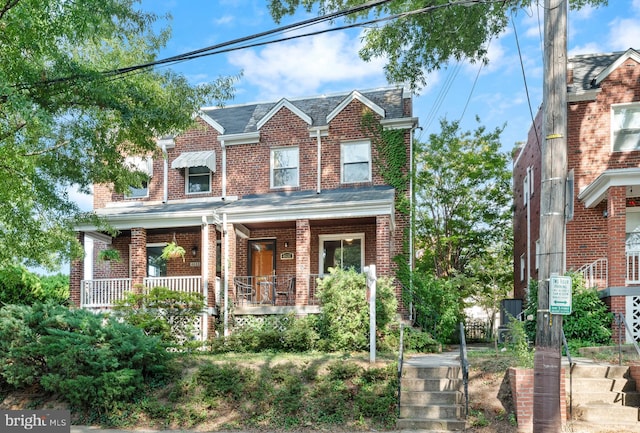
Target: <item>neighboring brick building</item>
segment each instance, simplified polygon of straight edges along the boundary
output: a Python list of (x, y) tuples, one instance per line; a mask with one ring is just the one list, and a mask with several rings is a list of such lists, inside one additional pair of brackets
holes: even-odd
[[(635, 339), (640, 340), (640, 54), (632, 48), (625, 52), (576, 56), (568, 60), (567, 127), (568, 170), (574, 177), (573, 201), (574, 217), (566, 226), (566, 269), (582, 272), (590, 286), (596, 286), (612, 311), (624, 313)], [(514, 283), (516, 297), (526, 300), (528, 280), (538, 279), (536, 254), (539, 236), (541, 165), (541, 116), (539, 112), (526, 144), (514, 153)]]
[[(277, 102), (202, 109), (197, 118), (198, 127), (177, 136), (158, 139), (159, 153), (151, 159), (131, 158), (131, 165), (148, 172), (150, 179), (145, 188), (132, 190), (130, 196), (116, 195), (108, 185), (94, 186), (94, 211), (120, 233), (113, 239), (91, 224), (78, 227), (79, 240), (85, 245), (86, 258), (71, 265), (71, 294), (73, 302), (85, 308), (107, 308), (124, 292), (142, 284), (148, 287), (158, 285), (204, 293), (210, 312), (204, 319), (224, 320), (224, 312), (233, 307), (235, 316), (294, 313), (305, 314), (318, 311), (315, 295), (316, 280), (332, 266), (352, 266), (361, 271), (369, 264), (375, 264), (379, 275), (393, 276), (396, 266), (392, 259), (401, 252), (409, 218), (395, 210), (395, 189), (386, 184), (378, 166), (378, 149), (362, 124), (364, 113), (369, 113), (386, 129), (402, 130), (407, 158), (410, 162), (412, 134), (418, 120), (412, 116), (412, 101), (402, 88), (388, 88), (303, 99), (283, 99)], [(158, 260), (164, 245), (174, 240), (188, 251), (184, 260)], [(122, 263), (97, 262), (97, 251), (110, 245), (121, 253)]]

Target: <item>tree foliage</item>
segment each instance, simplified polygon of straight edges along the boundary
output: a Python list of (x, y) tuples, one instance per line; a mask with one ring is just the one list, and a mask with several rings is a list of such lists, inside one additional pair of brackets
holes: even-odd
[(41, 277), (31, 272), (23, 266), (19, 265), (8, 265), (0, 269), (0, 309), (3, 305), (12, 304), (22, 304), (29, 305), (39, 302), (50, 302), (58, 304), (62, 304), (67, 302), (69, 298), (69, 276), (60, 274), (45, 276)]
[(152, 62), (169, 37), (168, 30), (153, 34), (152, 27), (159, 17), (136, 9), (137, 0), (98, 0), (66, 1), (10, 0), (0, 5), (0, 246), (0, 264), (18, 262), (55, 267), (61, 260), (79, 256), (81, 251), (71, 229), (82, 218), (79, 210), (69, 197), (69, 188), (76, 187), (87, 193), (93, 183), (112, 183), (117, 191), (121, 192), (145, 180), (145, 174), (125, 167), (125, 155), (148, 155), (157, 149), (154, 138), (184, 130), (192, 125), (192, 113), (209, 101), (221, 102), (232, 97), (233, 78), (221, 78), (210, 84), (191, 86), (184, 77), (165, 70), (147, 68), (125, 73), (119, 69)]
[[(390, 82), (402, 83), (408, 82), (414, 90), (426, 86), (426, 77), (430, 72), (443, 68), (452, 60), (467, 60), (471, 62), (488, 62), (487, 51), (489, 42), (503, 32), (509, 24), (510, 18), (520, 10), (528, 8), (538, 3), (532, 0), (491, 1), (465, 0), (432, 0), (428, 2), (420, 0), (391, 0), (348, 17), (354, 22), (371, 17), (377, 18), (399, 14), (406, 14), (400, 18), (365, 28), (360, 57), (368, 61), (378, 56), (386, 59), (385, 73)], [(311, 12), (316, 6), (320, 14), (341, 10), (368, 3), (370, 0), (270, 0), (269, 6), (272, 17), (278, 22), (283, 16), (294, 14), (299, 7)], [(571, 9), (579, 9), (587, 5), (594, 6), (607, 5), (608, 0), (569, 0)]]
[(449, 277), (466, 272), (473, 259), (482, 257), (491, 246), (503, 244), (510, 231), (511, 173), (508, 166), (509, 159), (506, 153), (500, 151), (500, 129), (488, 132), (481, 125), (473, 132), (460, 132), (459, 123), (441, 120), (441, 133), (430, 135), (428, 143), (418, 143), (416, 158), (418, 169), (416, 180), (417, 207), (416, 212), (416, 244), (423, 254), (416, 264), (420, 269), (440, 277)]

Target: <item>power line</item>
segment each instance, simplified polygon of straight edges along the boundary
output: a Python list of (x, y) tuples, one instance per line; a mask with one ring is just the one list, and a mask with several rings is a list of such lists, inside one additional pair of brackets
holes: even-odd
[[(158, 66), (176, 63), (212, 55), (281, 42), (341, 30), (405, 18), (414, 15), (424, 13), (451, 6), (472, 6), (476, 4), (485, 3), (503, 2), (503, 0), (464, 0), (452, 1), (442, 4), (429, 6), (414, 10), (342, 26), (334, 27), (313, 32), (278, 39), (235, 46), (234, 45), (262, 38), (276, 34), (303, 28), (374, 8), (389, 2), (392, 0), (376, 0), (344, 10), (331, 13), (299, 22), (214, 45), (163, 59), (131, 66), (100, 72), (100, 75), (113, 78), (134, 72), (143, 71)], [(13, 86), (22, 89), (57, 84), (88, 77), (77, 74), (70, 76), (47, 80), (36, 83), (25, 84)]]

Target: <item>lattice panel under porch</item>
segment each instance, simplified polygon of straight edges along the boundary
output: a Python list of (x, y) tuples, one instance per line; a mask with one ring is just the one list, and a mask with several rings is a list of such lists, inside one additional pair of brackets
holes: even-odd
[(625, 315), (628, 326), (629, 324), (631, 335), (635, 341), (640, 341), (640, 296), (626, 296), (626, 313)]

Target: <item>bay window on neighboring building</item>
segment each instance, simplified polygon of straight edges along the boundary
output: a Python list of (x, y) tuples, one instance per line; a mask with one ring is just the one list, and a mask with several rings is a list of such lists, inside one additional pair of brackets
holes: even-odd
[(326, 235), (319, 236), (320, 244), (320, 267), (322, 274), (329, 273), (329, 268), (353, 269), (357, 272), (362, 272), (364, 264), (364, 233), (358, 234)]

